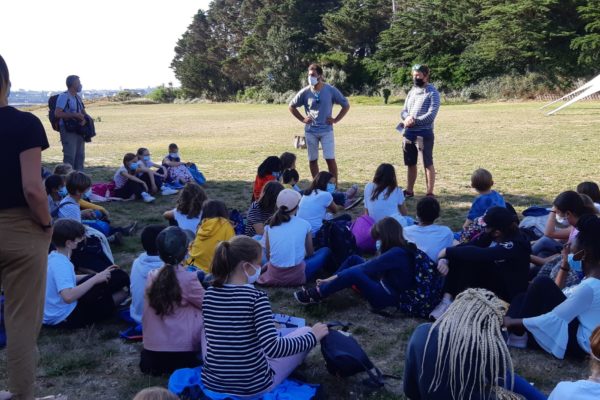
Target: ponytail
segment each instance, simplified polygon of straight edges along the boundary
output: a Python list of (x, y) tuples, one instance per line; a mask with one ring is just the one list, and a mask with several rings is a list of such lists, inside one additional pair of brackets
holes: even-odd
[(287, 222), (291, 221), (291, 213), (297, 209), (297, 205), (293, 210), (288, 210), (286, 206), (281, 206), (277, 209), (276, 213), (269, 218), (266, 223), (271, 227), (275, 227)]
[(176, 266), (168, 263), (166, 263), (161, 269), (156, 279), (147, 290), (146, 294), (148, 298), (149, 304), (155, 311), (157, 315), (163, 317), (172, 313), (175, 306), (180, 305), (182, 300), (181, 289), (175, 271)]
[(213, 287), (222, 287), (225, 283), (230, 275), (239, 263), (244, 261), (253, 262), (260, 258), (262, 254), (262, 248), (259, 242), (247, 236), (241, 235), (234, 237), (228, 241), (220, 242), (215, 250), (215, 252), (211, 266), (211, 272), (214, 279), (212, 283)]

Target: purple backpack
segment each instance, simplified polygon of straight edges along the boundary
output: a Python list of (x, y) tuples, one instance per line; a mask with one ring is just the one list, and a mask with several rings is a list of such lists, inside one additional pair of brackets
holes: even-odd
[(356, 240), (356, 244), (358, 248), (361, 252), (373, 253), (376, 251), (375, 240), (371, 236), (370, 231), (375, 222), (371, 216), (364, 214), (357, 218), (354, 222), (351, 227), (351, 231), (354, 236)]

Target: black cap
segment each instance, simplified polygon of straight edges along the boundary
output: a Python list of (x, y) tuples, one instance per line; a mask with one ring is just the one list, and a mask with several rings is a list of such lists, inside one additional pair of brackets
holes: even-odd
[(168, 264), (175, 265), (183, 261), (188, 250), (188, 246), (190, 242), (187, 234), (180, 227), (172, 226), (161, 231), (156, 240), (157, 249), (161, 260)]
[(483, 220), (486, 226), (491, 228), (500, 230), (504, 230), (510, 227), (515, 221), (515, 215), (506, 208), (504, 207), (495, 206), (488, 209), (483, 217)]

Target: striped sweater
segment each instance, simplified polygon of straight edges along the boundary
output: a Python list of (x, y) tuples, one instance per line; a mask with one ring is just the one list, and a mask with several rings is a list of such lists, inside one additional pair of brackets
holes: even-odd
[(414, 86), (407, 95), (401, 115), (402, 121), (409, 116), (415, 117), (415, 126), (406, 129), (402, 124), (403, 133), (409, 140), (413, 140), (423, 132), (432, 132), (435, 118), (438, 112), (440, 105), (440, 97), (439, 93), (433, 85), (429, 84), (422, 88)]
[(271, 305), (266, 294), (250, 285), (226, 285), (222, 287), (210, 287), (206, 292), (202, 305), (207, 344), (205, 360), (202, 372), (202, 380), (207, 389), (217, 392), (235, 395), (253, 395), (262, 393), (269, 389), (273, 382), (273, 373), (266, 358), (282, 358), (309, 350), (317, 344), (317, 340), (312, 333), (292, 338), (279, 338), (273, 321)]

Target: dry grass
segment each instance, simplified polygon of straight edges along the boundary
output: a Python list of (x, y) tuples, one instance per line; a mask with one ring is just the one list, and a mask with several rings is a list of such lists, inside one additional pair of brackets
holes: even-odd
[[(443, 106), (437, 121), (435, 157), (438, 173), (437, 193), (443, 209), (441, 221), (455, 229), (460, 226), (474, 194), (469, 187), (469, 176), (475, 168), (484, 167), (492, 171), (497, 188), (520, 210), (529, 205), (549, 203), (559, 191), (572, 188), (582, 180), (598, 180), (600, 133), (600, 103), (583, 103), (549, 119), (538, 111), (539, 103), (500, 103), (488, 104)], [(223, 199), (231, 208), (246, 210), (256, 167), (266, 156), (291, 150), (292, 137), (302, 129), (282, 106), (219, 104), (195, 105), (94, 105), (88, 111), (102, 120), (96, 124), (99, 135), (86, 147), (89, 170), (95, 181), (109, 180), (125, 152), (134, 152), (140, 146), (149, 147), (155, 159), (162, 158), (170, 141), (178, 143), (183, 159), (195, 161), (210, 181), (205, 187), (210, 197)], [(69, 333), (44, 329), (40, 338), (41, 363), (38, 381), (38, 394), (65, 393), (72, 399), (129, 399), (143, 387), (166, 384), (166, 378), (147, 378), (137, 368), (140, 344), (123, 344), (116, 336), (125, 325), (115, 322), (85, 330)], [(324, 320), (341, 320), (354, 322), (353, 332), (379, 367), (386, 373), (402, 374), (406, 342), (419, 320), (402, 318), (388, 319), (369, 313), (364, 302), (351, 292), (339, 293), (321, 305), (306, 309), (294, 303), (289, 289), (269, 290), (274, 309), (279, 312), (305, 317), (311, 323)], [(357, 183), (362, 186), (370, 180), (379, 162), (390, 162), (398, 166), (399, 181), (404, 182), (399, 135), (394, 130), (400, 110), (398, 105), (383, 106), (355, 106), (344, 121), (336, 127), (337, 153), (342, 187)], [(538, 352), (512, 350), (517, 371), (548, 393), (559, 380), (586, 377), (587, 364), (558, 360)], [(362, 376), (339, 380), (327, 374), (319, 351), (314, 351), (300, 370), (307, 381), (323, 383), (331, 398), (341, 399), (354, 398), (389, 399), (402, 398), (401, 382), (391, 381), (386, 390), (367, 394), (360, 383)], [(153, 205), (134, 203), (108, 205), (114, 220), (120, 224), (136, 218), (143, 225), (160, 221), (161, 212), (174, 206), (174, 197), (160, 199)], [(45, 123), (52, 147), (43, 153), (46, 164), (60, 162), (62, 157), (58, 135), (46, 124), (45, 109), (34, 111)], [(118, 263), (127, 270), (141, 247), (138, 238), (130, 238), (115, 253)], [(305, 151), (298, 151), (297, 167), (302, 178), (309, 176)], [(5, 385), (6, 368), (3, 362), (0, 368), (0, 386)], [(425, 190), (421, 173), (417, 186), (417, 197)], [(410, 200), (408, 209), (414, 214), (415, 200)]]

